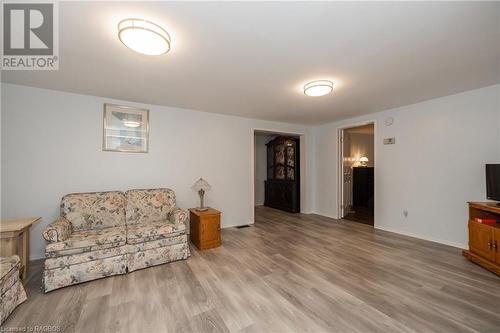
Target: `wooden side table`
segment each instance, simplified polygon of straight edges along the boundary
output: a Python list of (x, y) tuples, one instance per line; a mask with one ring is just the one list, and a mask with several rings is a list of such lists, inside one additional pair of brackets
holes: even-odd
[(221, 212), (211, 208), (206, 211), (197, 211), (194, 207), (188, 211), (190, 211), (190, 238), (192, 243), (201, 250), (203, 250), (218, 247), (221, 245), (220, 229), (220, 218)]
[(40, 217), (29, 217), (31, 218), (18, 219), (0, 220), (0, 256), (5, 257), (10, 256), (15, 254), (19, 255), (21, 261), (20, 274), (22, 279), (25, 279), (28, 275), (29, 253), (29, 231), (32, 225), (40, 220)]

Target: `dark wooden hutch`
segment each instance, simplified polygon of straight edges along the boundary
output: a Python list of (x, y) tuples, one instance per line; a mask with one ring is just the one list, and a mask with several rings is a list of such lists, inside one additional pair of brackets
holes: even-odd
[(291, 137), (279, 136), (266, 144), (267, 148), (267, 180), (265, 183), (265, 205), (274, 208), (290, 212), (296, 213), (300, 212), (300, 154), (299, 139)]

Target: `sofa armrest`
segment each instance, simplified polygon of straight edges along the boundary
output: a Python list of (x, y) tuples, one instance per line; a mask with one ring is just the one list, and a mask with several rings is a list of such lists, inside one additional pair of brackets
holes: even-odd
[(187, 211), (180, 208), (175, 208), (169, 215), (168, 217), (170, 222), (177, 224), (181, 223), (182, 224), (186, 224), (187, 217), (188, 215)]
[(72, 229), (71, 223), (66, 219), (61, 217), (56, 220), (50, 224), (45, 228), (43, 232), (43, 236), (47, 241), (52, 242), (57, 242), (62, 241), (70, 237)]

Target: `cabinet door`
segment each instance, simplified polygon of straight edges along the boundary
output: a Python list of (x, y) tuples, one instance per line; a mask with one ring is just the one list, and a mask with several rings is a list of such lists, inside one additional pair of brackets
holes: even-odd
[(500, 264), (500, 229), (498, 228), (492, 228), (493, 230), (494, 236), (493, 236), (495, 247), (494, 249), (496, 258), (495, 259), (496, 263)]
[(493, 241), (493, 229), (489, 226), (474, 222), (469, 222), (469, 245), (470, 251), (487, 259), (493, 261), (495, 260), (495, 253), (491, 245)]
[(190, 238), (193, 243), (198, 246), (199, 246), (200, 240), (199, 221), (199, 217), (191, 212), (190, 213)]
[(208, 243), (214, 242), (218, 242), (219, 240), (220, 234), (219, 229), (220, 231), (220, 220), (218, 216), (216, 215), (212, 215), (210, 216), (206, 216), (203, 218), (202, 229), (202, 241)]

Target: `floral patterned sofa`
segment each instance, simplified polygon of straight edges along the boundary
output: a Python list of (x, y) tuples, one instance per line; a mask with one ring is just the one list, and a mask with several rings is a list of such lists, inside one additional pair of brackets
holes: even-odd
[(126, 213), (128, 256), (127, 264), (130, 271), (187, 258), (190, 254), (186, 232), (187, 211), (176, 207), (175, 194), (171, 189), (151, 189), (149, 190), (130, 190), (125, 192), (126, 202)]
[(168, 189), (148, 189), (144, 190), (130, 190), (124, 193), (118, 191), (68, 194), (61, 199), (61, 217), (46, 227), (43, 233), (44, 238), (49, 242), (46, 247), (46, 257), (43, 278), (43, 290), (46, 292), (66, 286), (114, 275), (121, 274), (142, 268), (187, 258), (189, 254), (185, 223), (187, 218), (187, 212), (176, 207), (174, 191)]
[(27, 298), (26, 293), (20, 279), (19, 273), (20, 267), (20, 258), (16, 255), (8, 257), (0, 257), (0, 324), (4, 322), (17, 306), (24, 302)]

